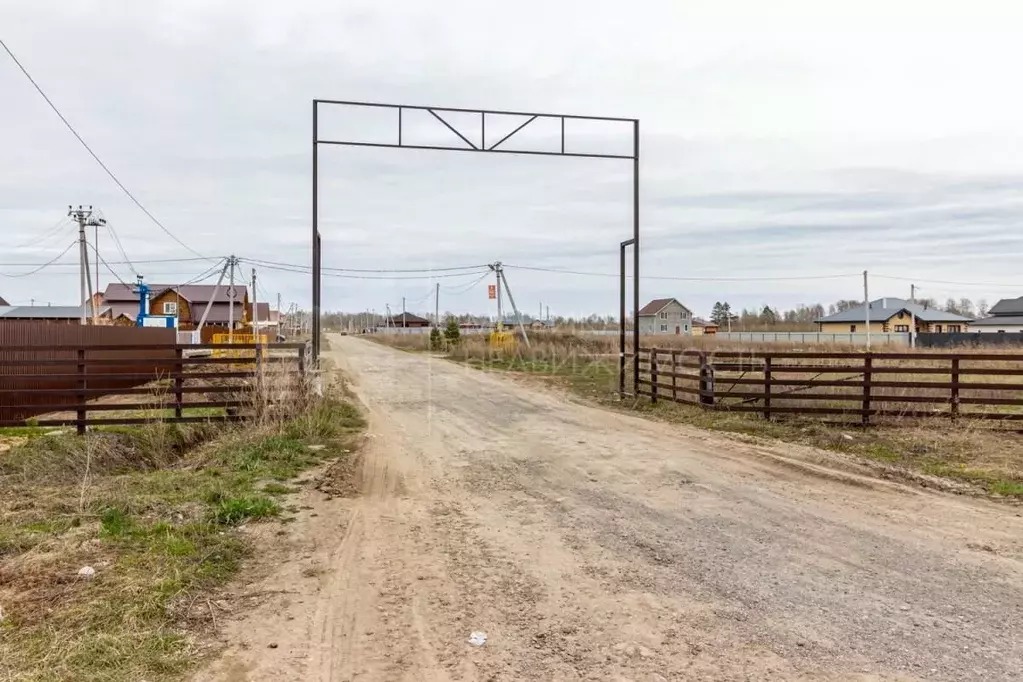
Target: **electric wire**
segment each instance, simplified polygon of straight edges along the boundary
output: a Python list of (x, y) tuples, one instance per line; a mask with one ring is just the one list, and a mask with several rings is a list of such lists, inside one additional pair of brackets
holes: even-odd
[(15, 245), (9, 248), (16, 250), (32, 246), (39, 246), (56, 236), (61, 232), (61, 228), (70, 227), (73, 223), (70, 221), (68, 216), (64, 216), (57, 223), (46, 230), (41, 235), (33, 237), (29, 240), (23, 243)]
[(66, 254), (75, 246), (80, 243), (77, 239), (70, 243), (67, 248), (50, 261), (40, 265), (34, 269), (28, 272), (12, 274), (8, 273), (0, 273), (0, 276), (11, 278), (17, 278), (26, 277), (37, 273), (53, 265)]
[(25, 76), (54, 112), (97, 163), (121, 190), (148, 218), (173, 240), (190, 252), (206, 260), (211, 260), (177, 237), (142, 204), (117, 177), (92, 149), (45, 93), (41, 87), (2, 39), (0, 39), (0, 44)]

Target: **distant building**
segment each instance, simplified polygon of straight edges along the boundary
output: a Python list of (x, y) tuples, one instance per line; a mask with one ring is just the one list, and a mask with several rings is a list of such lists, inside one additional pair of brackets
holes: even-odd
[[(7, 321), (34, 321), (76, 325), (80, 323), (84, 311), (87, 318), (91, 324), (92, 310), (91, 306), (1, 306), (0, 311), (0, 323)], [(111, 311), (108, 306), (97, 310), (97, 316), (106, 324), (110, 324), (111, 316)]]
[[(869, 324), (871, 333), (910, 332), (914, 318), (917, 333), (958, 333), (966, 331), (971, 322), (971, 318), (929, 307), (899, 298), (882, 298), (869, 302)], [(861, 305), (816, 320), (819, 332), (834, 333), (865, 333), (867, 329), (868, 308)]]
[(692, 325), (693, 313), (675, 298), (654, 299), (638, 311), (639, 325), (640, 334), (651, 335), (662, 334), (689, 335), (693, 334)]
[(391, 327), (412, 328), (416, 328), (431, 327), (431, 321), (407, 312), (399, 315), (392, 316), (386, 320), (386, 325)]
[(692, 318), (692, 329), (693, 335), (712, 335), (717, 333), (719, 329), (719, 325), (716, 323), (704, 320), (700, 318)]
[[(251, 324), (251, 311), (247, 287), (240, 285), (235, 286), (235, 296), (232, 300), (226, 284), (217, 289), (214, 285), (178, 285), (151, 284), (150, 289), (150, 314), (158, 316), (177, 316), (180, 330), (195, 330), (209, 305), (205, 326), (227, 329), (233, 319), (235, 329)], [(113, 318), (117, 324), (134, 323), (139, 311), (138, 295), (132, 286), (119, 283), (110, 283), (102, 294), (102, 305), (110, 307)], [(261, 306), (260, 313), (268, 317), (268, 304), (256, 304), (267, 307), (265, 311)]]
[(1003, 299), (999, 301), (988, 311), (990, 316), (982, 319), (972, 321), (969, 325), (970, 331), (982, 333), (1023, 333), (1023, 297), (1012, 299)]

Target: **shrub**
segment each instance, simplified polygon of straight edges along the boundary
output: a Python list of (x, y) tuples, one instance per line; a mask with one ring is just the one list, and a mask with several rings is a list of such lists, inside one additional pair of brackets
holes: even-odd
[(460, 338), (460, 332), (456, 318), (449, 318), (444, 332), (444, 336), (447, 342), (452, 345), (457, 344)]

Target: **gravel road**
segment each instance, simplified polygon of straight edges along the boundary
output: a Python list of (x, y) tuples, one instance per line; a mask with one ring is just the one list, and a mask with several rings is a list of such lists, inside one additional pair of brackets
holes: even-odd
[[(227, 627), (232, 647), (200, 680), (235, 682), (246, 680), (1019, 680), (1023, 674), (1023, 521), (1018, 508), (932, 492), (823, 466), (826, 456), (806, 448), (758, 445), (585, 406), (517, 381), (348, 337), (333, 337), (331, 353), (369, 409), (370, 431), (359, 498), (310, 501), (297, 525), (302, 548), (299, 563), (289, 562), (260, 584), (260, 589), (288, 591)], [(477, 648), (467, 642), (472, 631), (486, 632), (486, 644)]]

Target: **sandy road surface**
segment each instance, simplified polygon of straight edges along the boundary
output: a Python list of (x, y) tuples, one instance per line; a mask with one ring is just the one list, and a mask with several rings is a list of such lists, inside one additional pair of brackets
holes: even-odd
[[(1018, 680), (1023, 674), (1023, 521), (1016, 509), (906, 487), (816, 467), (810, 450), (761, 447), (582, 406), (500, 377), (345, 337), (334, 337), (334, 357), (349, 371), (369, 409), (372, 437), (366, 455), (362, 497), (311, 503), (315, 510), (299, 523), (305, 554), (268, 578), (260, 587), (287, 592), (229, 627), (234, 644), (203, 680), (681, 680), (849, 679)], [(475, 649), (466, 640), (476, 630), (487, 632), (487, 645)]]

